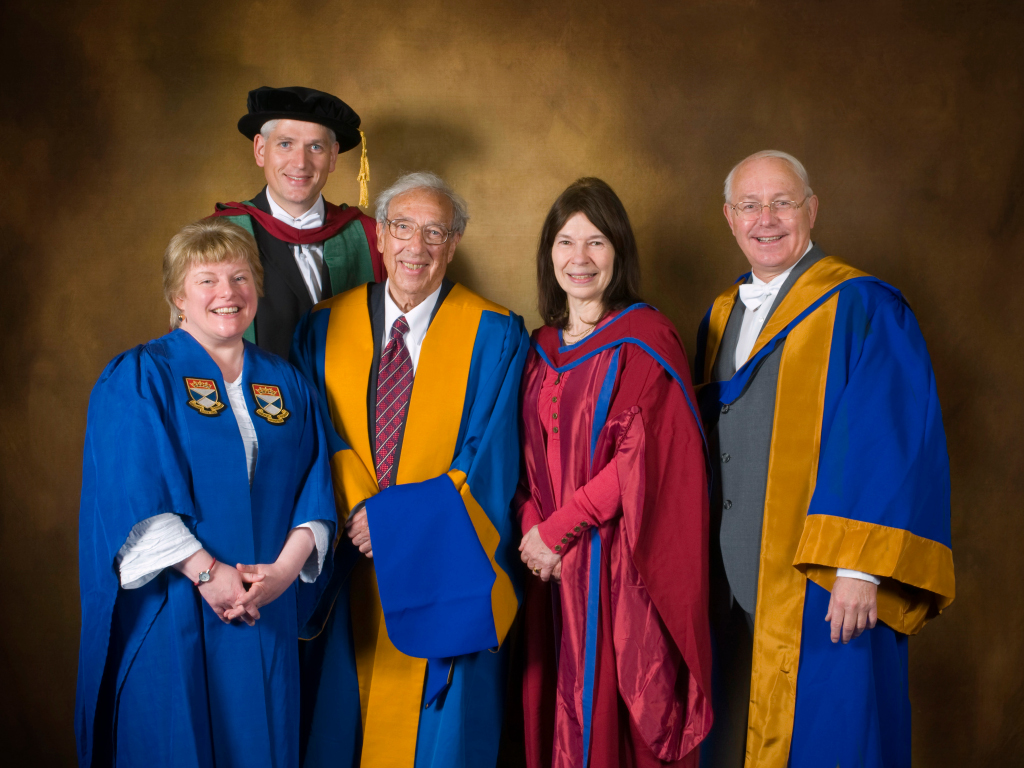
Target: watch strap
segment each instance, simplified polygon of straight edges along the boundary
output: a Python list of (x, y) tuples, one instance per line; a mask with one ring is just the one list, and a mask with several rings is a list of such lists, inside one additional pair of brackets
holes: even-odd
[[(198, 580), (194, 582), (194, 586), (199, 587), (203, 583), (207, 583), (210, 579), (210, 574), (213, 568), (217, 563), (216, 557), (214, 558), (209, 567), (205, 570), (200, 572)], [(203, 578), (204, 574), (206, 578)]]

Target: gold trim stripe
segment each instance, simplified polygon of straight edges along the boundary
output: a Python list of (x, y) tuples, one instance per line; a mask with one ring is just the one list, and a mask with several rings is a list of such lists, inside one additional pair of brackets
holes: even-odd
[(752, 358), (777, 334), (793, 321), (801, 312), (831, 290), (842, 283), (854, 278), (868, 276), (868, 274), (847, 264), (837, 257), (827, 256), (812, 265), (797, 281), (784, 298), (782, 303), (772, 315), (769, 321), (759, 335), (748, 357)]
[(496, 562), (495, 555), (500, 542), (500, 535), (485, 512), (473, 496), (463, 471), (453, 470), (448, 473), (461, 496), (477, 535), (495, 573), (495, 579), (491, 593), (492, 612), (495, 624), (495, 633), (500, 647), (506, 637), (518, 610), (518, 601), (510, 577)]
[(371, 453), (367, 420), (367, 390), (373, 357), (373, 339), (368, 307), (366, 286), (360, 286), (337, 296), (320, 306), (329, 307), (331, 314), (328, 322), (324, 368), (325, 386), (331, 420), (339, 435), (353, 450), (339, 452), (332, 457), (339, 522), (346, 518), (354, 506), (378, 491), (374, 461)]
[[(878, 616), (885, 624), (904, 634), (917, 634), (926, 622), (951, 604), (955, 597), (955, 579), (951, 549), (940, 543), (896, 528), (828, 515), (809, 515), (793, 564), (824, 589), (831, 590), (835, 577), (835, 568), (845, 568), (870, 573), (883, 579), (878, 592)], [(901, 585), (909, 585), (918, 589), (910, 591)]]
[(788, 334), (780, 365), (764, 513), (752, 661), (746, 760), (746, 768), (785, 768), (788, 762), (794, 716), (804, 600), (806, 584), (804, 575), (792, 566), (815, 485), (830, 347), (838, 295), (833, 296)]
[(713, 367), (719, 351), (724, 332), (738, 295), (739, 284), (734, 284), (715, 299), (711, 311), (705, 347), (704, 368), (702, 383), (707, 383), (711, 381)]
[(483, 310), (491, 310), (507, 315), (507, 310), (482, 299), (457, 283), (445, 299), (430, 325), (430, 330), (424, 340), (414, 381), (396, 481), (400, 484), (423, 481), (447, 473), (454, 458), (475, 340)]

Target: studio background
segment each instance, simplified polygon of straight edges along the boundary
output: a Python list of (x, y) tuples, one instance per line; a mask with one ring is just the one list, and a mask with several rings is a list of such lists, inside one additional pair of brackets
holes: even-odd
[[(956, 602), (910, 643), (915, 766), (1004, 766), (1024, 764), (1024, 533), (1022, 527), (1021, 309), (1015, 305), (1023, 257), (1024, 96), (1020, 41), (1024, 34), (1024, 3), (879, 1), (840, 2), (470, 0), (356, 3), (283, 0), (38, 2), (4, 3), (0, 24), (0, 249), (3, 396), (0, 402), (0, 757), (6, 764), (73, 765), (73, 714), (79, 626), (77, 514), (86, 408), (91, 386), (111, 356), (167, 331), (159, 264), (166, 243), (182, 224), (209, 214), (215, 202), (248, 199), (264, 184), (249, 144), (236, 130), (248, 90), (261, 85), (306, 85), (338, 94), (361, 114), (369, 145), (372, 197), (404, 170), (436, 170), (468, 200), (472, 220), (450, 271), (457, 280), (516, 311), (536, 328), (534, 252), (544, 214), (561, 190), (580, 175), (596, 175), (608, 181), (627, 205), (640, 244), (646, 298), (675, 322), (692, 355), (696, 326), (716, 294), (747, 267), (722, 217), (721, 181), (735, 161), (764, 147), (786, 150), (804, 160), (822, 204), (813, 237), (827, 250), (900, 287), (920, 321), (934, 362), (952, 462)], [(331, 202), (357, 202), (358, 150), (341, 156), (324, 194)]]

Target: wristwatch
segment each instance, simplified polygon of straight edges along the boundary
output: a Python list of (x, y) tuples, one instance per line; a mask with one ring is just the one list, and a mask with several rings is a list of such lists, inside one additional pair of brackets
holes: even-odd
[(208, 568), (198, 574), (198, 580), (193, 583), (197, 588), (202, 584), (210, 581), (211, 576), (210, 573), (217, 562), (215, 558), (214, 559)]

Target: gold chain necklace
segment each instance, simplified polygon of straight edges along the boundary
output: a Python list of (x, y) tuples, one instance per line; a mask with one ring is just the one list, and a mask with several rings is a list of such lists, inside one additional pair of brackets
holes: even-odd
[(589, 323), (581, 318), (578, 320), (585, 325), (590, 326), (585, 330), (576, 334), (569, 333), (563, 330), (563, 337), (568, 337), (576, 341), (580, 340), (595, 329), (596, 325), (600, 322), (600, 318), (596, 321), (592, 323)]

